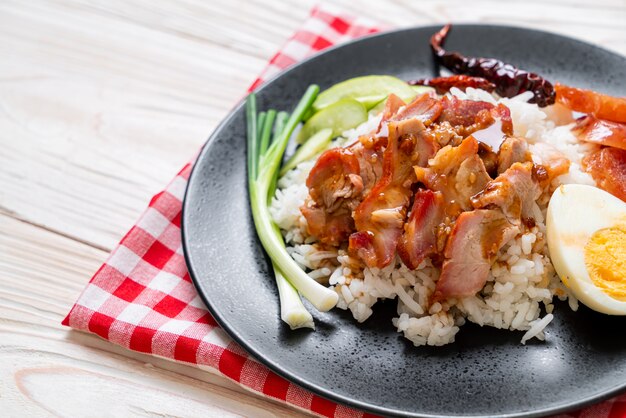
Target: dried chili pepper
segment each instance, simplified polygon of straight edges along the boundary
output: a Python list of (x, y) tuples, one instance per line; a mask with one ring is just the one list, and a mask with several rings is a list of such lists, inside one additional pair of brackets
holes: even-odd
[(441, 77), (426, 79), (411, 80), (407, 84), (414, 85), (420, 85), (434, 87), (438, 94), (444, 94), (454, 87), (458, 88), (463, 91), (469, 87), (485, 90), (491, 92), (495, 90), (496, 88), (495, 84), (481, 77), (475, 77), (464, 75), (455, 75), (447, 77)]
[(502, 97), (512, 97), (526, 91), (531, 91), (534, 95), (530, 102), (536, 103), (541, 107), (553, 104), (555, 100), (555, 93), (552, 84), (538, 75), (520, 69), (493, 58), (482, 58), (466, 57), (457, 52), (449, 52), (444, 49), (443, 45), (452, 25), (448, 24), (432, 36), (430, 42), (436, 61), (441, 65), (456, 74), (463, 74), (483, 78), (495, 84), (495, 91)]

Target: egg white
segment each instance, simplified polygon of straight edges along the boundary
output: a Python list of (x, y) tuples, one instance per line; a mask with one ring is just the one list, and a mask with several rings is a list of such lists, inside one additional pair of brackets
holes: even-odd
[(626, 315), (626, 302), (614, 299), (595, 286), (590, 277), (585, 264), (584, 249), (592, 234), (600, 229), (612, 227), (619, 223), (626, 223), (626, 203), (602, 190), (591, 186), (575, 184), (561, 185), (552, 195), (548, 208), (546, 221), (547, 235), (547, 241), (551, 259), (557, 273), (563, 282), (580, 301), (592, 309), (602, 313), (613, 315)]

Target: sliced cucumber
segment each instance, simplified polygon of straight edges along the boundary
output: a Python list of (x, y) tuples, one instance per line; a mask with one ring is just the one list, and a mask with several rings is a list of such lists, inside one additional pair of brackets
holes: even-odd
[(435, 90), (433, 87), (420, 85), (413, 85), (415, 86), (410, 86), (417, 94), (417, 95), (429, 92), (435, 92)]
[[(408, 103), (413, 100), (416, 96), (429, 92), (434, 92), (435, 90), (434, 88), (427, 86), (410, 86), (412, 92), (409, 96), (403, 97), (404, 96), (399, 96), (402, 100)], [(386, 98), (385, 98), (369, 110), (369, 114), (373, 115), (377, 115), (379, 113), (383, 111), (386, 103)]]
[(384, 110), (387, 101), (386, 97), (385, 99), (381, 101), (375, 106), (369, 110), (369, 114), (372, 115), (377, 115)]
[(311, 137), (303, 144), (297, 150), (281, 169), (279, 175), (282, 176), (302, 162), (310, 159), (317, 154), (327, 148), (330, 144), (333, 137), (333, 130), (329, 128), (326, 128), (319, 131)]
[(304, 124), (297, 137), (296, 141), (301, 144), (318, 132), (323, 129), (330, 128), (332, 131), (332, 137), (337, 137), (344, 131), (355, 127), (366, 121), (368, 116), (365, 106), (360, 102), (351, 98), (344, 98), (316, 113)]
[(395, 77), (386, 75), (369, 75), (350, 79), (336, 84), (319, 94), (313, 105), (315, 112), (323, 109), (344, 98), (352, 98), (359, 101), (368, 109), (373, 107), (382, 100), (392, 93), (397, 95), (402, 98), (415, 95), (413, 88), (404, 81)]

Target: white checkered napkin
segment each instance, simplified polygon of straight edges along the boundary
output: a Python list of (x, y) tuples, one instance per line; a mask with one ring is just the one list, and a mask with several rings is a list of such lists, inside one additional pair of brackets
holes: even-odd
[[(191, 167), (187, 164), (164, 191), (154, 196), (144, 214), (125, 236), (107, 260), (95, 274), (63, 323), (77, 329), (94, 333), (126, 348), (216, 370), (254, 392), (282, 401), (319, 415), (331, 417), (360, 417), (366, 414), (321, 398), (279, 377), (251, 358), (219, 327), (203, 305), (190, 280), (183, 257), (180, 232), (180, 220), (183, 195)], [(251, 88), (256, 86), (282, 69), (325, 47), (376, 31), (378, 27), (372, 22), (346, 15), (335, 8), (325, 6), (316, 8), (303, 26), (272, 59), (267, 68)], [(562, 417), (580, 417), (621, 418), (626, 416), (626, 395)]]

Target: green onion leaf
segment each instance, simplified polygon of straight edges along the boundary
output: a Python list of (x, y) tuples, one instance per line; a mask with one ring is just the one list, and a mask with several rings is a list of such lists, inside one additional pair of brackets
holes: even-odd
[(289, 118), (289, 113), (284, 111), (280, 111), (277, 115), (273, 133), (272, 142), (275, 140), (284, 129)]
[[(265, 122), (266, 114), (267, 113), (262, 111), (258, 113), (257, 122), (257, 141), (261, 138), (262, 134), (263, 127)], [(259, 154), (262, 155), (262, 153)]]
[(252, 188), (258, 174), (258, 159), (259, 155), (258, 151), (257, 130), (256, 99), (255, 93), (250, 93), (246, 101), (247, 138), (247, 155), (248, 177), (248, 184), (249, 188)]
[[(319, 91), (319, 87), (314, 85), (309, 87), (289, 118), (284, 128), (277, 136), (264, 155), (256, 179), (249, 189), (253, 217), (258, 236), (264, 248), (275, 265), (277, 271), (281, 272), (292, 285), (320, 311), (326, 311), (334, 307), (339, 299), (337, 293), (327, 288), (309, 277), (291, 257), (286, 251), (282, 237), (271, 217), (268, 206), (268, 200), (278, 171), (288, 142), (295, 128), (301, 121), (305, 113), (311, 106)], [(256, 148), (248, 152), (256, 152)], [(248, 119), (254, 119), (253, 115)], [(251, 131), (256, 133), (257, 129)]]
[(267, 111), (267, 112), (263, 122), (264, 122), (260, 131), (261, 132), (260, 139), (259, 153), (262, 158), (266, 152), (269, 146), (272, 129), (277, 112), (274, 109)]

